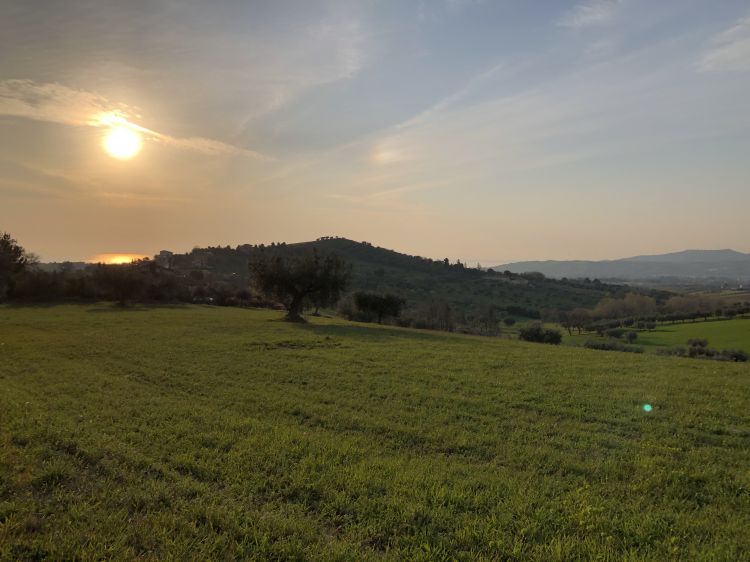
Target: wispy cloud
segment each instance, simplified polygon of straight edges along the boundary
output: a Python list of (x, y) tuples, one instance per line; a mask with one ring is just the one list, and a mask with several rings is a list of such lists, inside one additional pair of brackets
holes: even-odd
[(622, 3), (622, 0), (586, 0), (577, 4), (560, 19), (559, 25), (570, 28), (579, 29), (608, 23), (612, 21), (616, 15), (617, 11)]
[(700, 56), (697, 62), (698, 69), (705, 72), (718, 71), (750, 71), (750, 16), (736, 22), (732, 27), (717, 35), (712, 39), (710, 48)]
[(58, 83), (39, 83), (29, 80), (0, 80), (0, 115), (15, 117), (68, 125), (98, 127), (126, 126), (136, 130), (152, 140), (183, 149), (191, 150), (211, 155), (230, 154), (243, 154), (259, 158), (264, 158), (258, 153), (215, 140), (200, 137), (178, 138), (138, 125), (135, 121), (137, 115), (134, 109), (122, 103), (116, 103), (96, 93), (74, 89)]

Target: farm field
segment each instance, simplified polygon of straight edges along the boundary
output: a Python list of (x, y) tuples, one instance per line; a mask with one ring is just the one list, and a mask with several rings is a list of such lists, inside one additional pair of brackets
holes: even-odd
[(750, 318), (742, 318), (738, 319), (701, 322), (658, 325), (655, 330), (639, 332), (638, 341), (639, 345), (656, 346), (686, 346), (689, 339), (700, 338), (707, 339), (710, 347), (721, 349), (731, 348), (745, 350), (750, 352)]
[[(255, 559), (260, 560), (746, 560), (750, 558), (750, 369), (748, 365), (600, 351), (383, 327), (316, 317), (307, 325), (283, 323), (279, 312), (196, 306), (118, 309), (107, 305), (0, 308), (0, 560), (78, 559), (151, 560)], [(709, 334), (711, 345), (742, 345), (721, 343)]]
[[(635, 345), (644, 346), (646, 350), (655, 352), (659, 347), (687, 347), (689, 339), (707, 339), (710, 347), (718, 349), (739, 349), (750, 352), (750, 318), (738, 318), (730, 320), (715, 320), (690, 322), (671, 324), (658, 324), (654, 330), (636, 330), (638, 335)], [(563, 333), (563, 344), (581, 346), (588, 340), (595, 340), (600, 339), (593, 333), (578, 334), (575, 329), (572, 336), (561, 326), (551, 325)]]

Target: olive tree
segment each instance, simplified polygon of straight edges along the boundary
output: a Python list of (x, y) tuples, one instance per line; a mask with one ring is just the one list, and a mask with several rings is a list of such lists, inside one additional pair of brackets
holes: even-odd
[(304, 321), (301, 314), (306, 300), (315, 299), (316, 303), (334, 303), (347, 286), (350, 276), (350, 267), (334, 253), (323, 257), (315, 251), (288, 255), (260, 251), (250, 263), (249, 266), (253, 284), (265, 297), (280, 302), (287, 310), (286, 320), (299, 322)]

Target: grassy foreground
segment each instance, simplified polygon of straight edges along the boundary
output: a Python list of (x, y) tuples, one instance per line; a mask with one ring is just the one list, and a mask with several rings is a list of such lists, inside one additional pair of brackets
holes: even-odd
[(89, 559), (504, 560), (750, 560), (750, 369), (747, 365), (603, 352), (367, 326), (322, 319), (305, 326), (282, 323), (275, 312), (195, 307), (119, 310), (105, 306), (59, 306), (48, 308), (0, 308), (0, 559)]

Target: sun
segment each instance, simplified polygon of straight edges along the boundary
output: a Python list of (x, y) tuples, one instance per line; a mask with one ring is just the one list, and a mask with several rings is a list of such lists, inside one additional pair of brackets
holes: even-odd
[(139, 153), (142, 147), (142, 136), (127, 126), (116, 126), (111, 129), (104, 138), (103, 145), (106, 152), (116, 159), (126, 160), (131, 158)]

